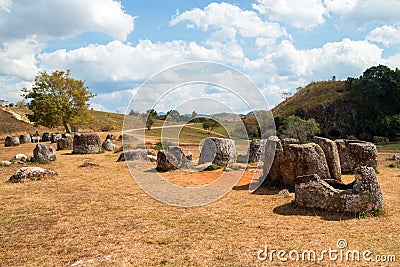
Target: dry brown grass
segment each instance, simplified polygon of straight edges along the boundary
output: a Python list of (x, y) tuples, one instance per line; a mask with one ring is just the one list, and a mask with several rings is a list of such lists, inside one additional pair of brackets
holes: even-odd
[[(291, 203), (294, 198), (293, 193), (288, 197), (279, 196), (276, 189), (263, 188), (251, 195), (246, 189), (249, 173), (238, 186), (222, 199), (210, 205), (194, 208), (184, 208), (168, 206), (153, 199), (139, 188), (130, 174), (124, 162), (115, 162), (119, 154), (109, 153), (90, 155), (72, 155), (59, 151), (57, 161), (43, 167), (58, 172), (59, 178), (55, 180), (45, 180), (15, 184), (7, 183), (8, 178), (22, 166), (0, 167), (0, 266), (70, 266), (74, 263), (78, 266), (273, 266), (284, 265), (277, 261), (263, 263), (257, 260), (257, 251), (267, 245), (272, 249), (313, 249), (318, 250), (336, 248), (336, 242), (340, 237), (347, 240), (349, 249), (370, 250), (375, 254), (396, 254), (398, 267), (400, 260), (400, 169), (387, 168), (386, 155), (380, 153), (379, 178), (385, 201), (386, 215), (364, 219), (312, 210), (296, 209)], [(35, 144), (25, 144), (14, 148), (0, 147), (0, 160), (11, 159), (17, 152), (31, 155)], [(285, 265), (314, 266), (328, 266), (333, 263), (327, 261), (318, 264), (303, 262), (289, 262)], [(93, 162), (99, 166), (79, 167), (86, 161)], [(382, 266), (360, 262), (359, 266)], [(204, 173), (203, 179), (209, 179), (211, 173)], [(191, 179), (190, 175), (182, 175), (181, 179)], [(201, 175), (197, 174), (193, 179), (202, 180)]]

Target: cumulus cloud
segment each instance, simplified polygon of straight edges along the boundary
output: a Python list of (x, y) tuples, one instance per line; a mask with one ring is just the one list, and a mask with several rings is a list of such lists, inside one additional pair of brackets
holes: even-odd
[(257, 10), (262, 14), (264, 14), (269, 18), (273, 20), (288, 24), (298, 28), (311, 29), (325, 22), (323, 15), (325, 12), (325, 8), (323, 4), (320, 0), (305, 0), (301, 1), (279, 0), (258, 0), (257, 4), (253, 4), (253, 8)]
[(370, 66), (382, 63), (382, 49), (366, 41), (353, 41), (346, 38), (339, 42), (329, 42), (325, 44), (320, 48), (304, 50), (297, 50), (289, 41), (283, 41), (271, 58), (282, 76), (292, 76), (295, 80), (299, 77), (306, 77), (309, 79), (314, 79), (329, 78), (334, 75), (340, 79), (344, 79), (350, 76), (357, 76), (364, 70)]
[(400, 44), (400, 26), (395, 26), (383, 25), (385, 26), (378, 27), (371, 31), (368, 35), (366, 39), (373, 42), (380, 43), (387, 47), (393, 45)]
[(344, 23), (350, 23), (360, 27), (364, 27), (366, 25), (371, 23), (376, 22), (391, 24), (400, 22), (400, 18), (398, 14), (400, 13), (400, 1), (396, 0), (387, 0), (383, 1), (379, 0), (324, 0), (328, 12), (335, 13), (339, 15)]
[(21, 40), (10, 42), (3, 43), (3, 47), (0, 51), (0, 76), (11, 77), (27, 81), (32, 80), (38, 71), (38, 66), (37, 68), (38, 61), (35, 55), (36, 55), (40, 52), (44, 45), (35, 41), (36, 40), (25, 39), (27, 40)]
[(275, 40), (280, 37), (287, 35), (286, 31), (278, 24), (262, 20), (256, 12), (247, 10), (243, 10), (237, 6), (226, 3), (211, 3), (203, 9), (195, 8), (177, 15), (170, 21), (170, 25), (175, 25), (182, 22), (186, 22), (188, 27), (196, 27), (208, 32), (213, 32), (213, 36), (215, 40), (222, 41), (233, 39), (238, 35), (248, 38), (262, 37)]
[(93, 31), (104, 32), (118, 40), (126, 40), (128, 34), (132, 32), (134, 28), (134, 17), (125, 13), (120, 2), (109, 0), (84, 0), (86, 1), (72, 0), (49, 1), (41, 0), (34, 1), (24, 0), (13, 0), (15, 1), (2, 0), (0, 11), (0, 41), (5, 41), (23, 39), (30, 37), (34, 37), (40, 40), (47, 40), (55, 38), (64, 38), (74, 36), (87, 31)]

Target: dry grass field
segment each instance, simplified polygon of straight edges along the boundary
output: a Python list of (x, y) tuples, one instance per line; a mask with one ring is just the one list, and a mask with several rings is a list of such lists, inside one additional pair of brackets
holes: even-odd
[[(288, 197), (277, 195), (278, 189), (262, 188), (253, 194), (249, 193), (246, 186), (253, 175), (251, 170), (247, 171), (238, 185), (227, 195), (218, 201), (206, 206), (189, 208), (175, 207), (158, 202), (149, 196), (136, 184), (124, 162), (116, 162), (119, 154), (109, 152), (92, 155), (71, 155), (69, 151), (58, 151), (56, 162), (39, 166), (56, 171), (60, 177), (56, 179), (13, 184), (6, 181), (22, 166), (0, 167), (0, 266), (337, 266), (400, 266), (400, 168), (388, 168), (389, 163), (386, 159), (391, 153), (379, 153), (379, 179), (385, 202), (385, 214), (378, 217), (370, 217), (359, 219), (354, 215), (335, 214), (319, 211), (296, 208), (292, 203), (294, 193)], [(257, 253), (267, 245), (270, 250), (319, 250), (337, 249), (336, 242), (340, 239), (345, 239), (348, 245), (346, 249), (363, 251), (370, 250), (373, 258), (377, 255), (396, 255), (398, 263), (356, 262), (334, 262), (327, 259), (321, 262), (305, 261), (281, 263), (275, 255), (272, 261), (259, 261)], [(209, 182), (223, 170), (190, 174), (184, 174), (179, 170), (164, 175), (177, 183), (196, 185)], [(25, 144), (18, 147), (7, 148), (0, 144), (0, 160), (8, 160), (18, 153), (31, 154), (35, 144)], [(89, 161), (96, 165), (87, 167), (79, 167)], [(196, 147), (184, 147), (192, 150)]]

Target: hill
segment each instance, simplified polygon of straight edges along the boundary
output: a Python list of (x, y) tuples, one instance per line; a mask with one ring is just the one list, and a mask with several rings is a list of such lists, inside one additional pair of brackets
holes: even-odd
[(323, 135), (334, 138), (354, 136), (360, 139), (373, 141), (388, 140), (395, 141), (400, 139), (400, 69), (392, 70), (384, 65), (378, 65), (370, 68), (364, 71), (363, 75), (358, 78), (349, 78), (345, 81), (330, 81), (314, 82), (301, 89), (291, 97), (277, 106), (273, 110), (274, 117), (295, 115), (304, 119), (314, 118), (319, 123)]

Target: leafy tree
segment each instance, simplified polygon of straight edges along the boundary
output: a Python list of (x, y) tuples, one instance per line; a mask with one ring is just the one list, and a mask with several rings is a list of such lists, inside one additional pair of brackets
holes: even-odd
[(242, 119), (244, 125), (248, 136), (249, 138), (254, 139), (260, 138), (261, 133), (260, 132), (260, 128), (259, 123), (255, 115), (249, 115), (251, 116), (246, 116), (246, 117)]
[(191, 119), (192, 119), (196, 118), (197, 114), (198, 113), (194, 110), (191, 115)]
[(134, 116), (139, 116), (139, 112), (138, 111), (134, 111), (132, 108), (129, 113), (129, 115)]
[(142, 114), (142, 118), (145, 123), (147, 129), (150, 130), (152, 126), (157, 118), (157, 113), (154, 109), (150, 109), (145, 112), (147, 113)]
[(51, 128), (60, 126), (64, 126), (67, 133), (70, 133), (70, 122), (77, 125), (86, 123), (89, 118), (87, 110), (89, 106), (88, 101), (94, 96), (84, 84), (84, 81), (75, 79), (70, 76), (70, 70), (65, 71), (57, 70), (50, 75), (45, 71), (39, 73), (35, 78), (34, 84), (31, 89), (23, 88), (22, 91), (25, 99), (32, 99), (28, 106), (32, 113), (27, 117), (36, 124)]
[(281, 138), (294, 138), (298, 139), (301, 143), (305, 143), (311, 139), (314, 136), (320, 132), (319, 124), (313, 119), (305, 120), (299, 117), (293, 115), (288, 117), (281, 125), (278, 132)]
[(202, 124), (203, 129), (207, 130), (209, 135), (215, 128), (217, 128), (221, 126), (219, 122), (218, 122), (216, 118), (212, 118), (207, 120)]
[(176, 110), (171, 110), (169, 111), (168, 111), (166, 115), (167, 115), (166, 118), (167, 121), (179, 122), (181, 120), (181, 116), (179, 112)]

